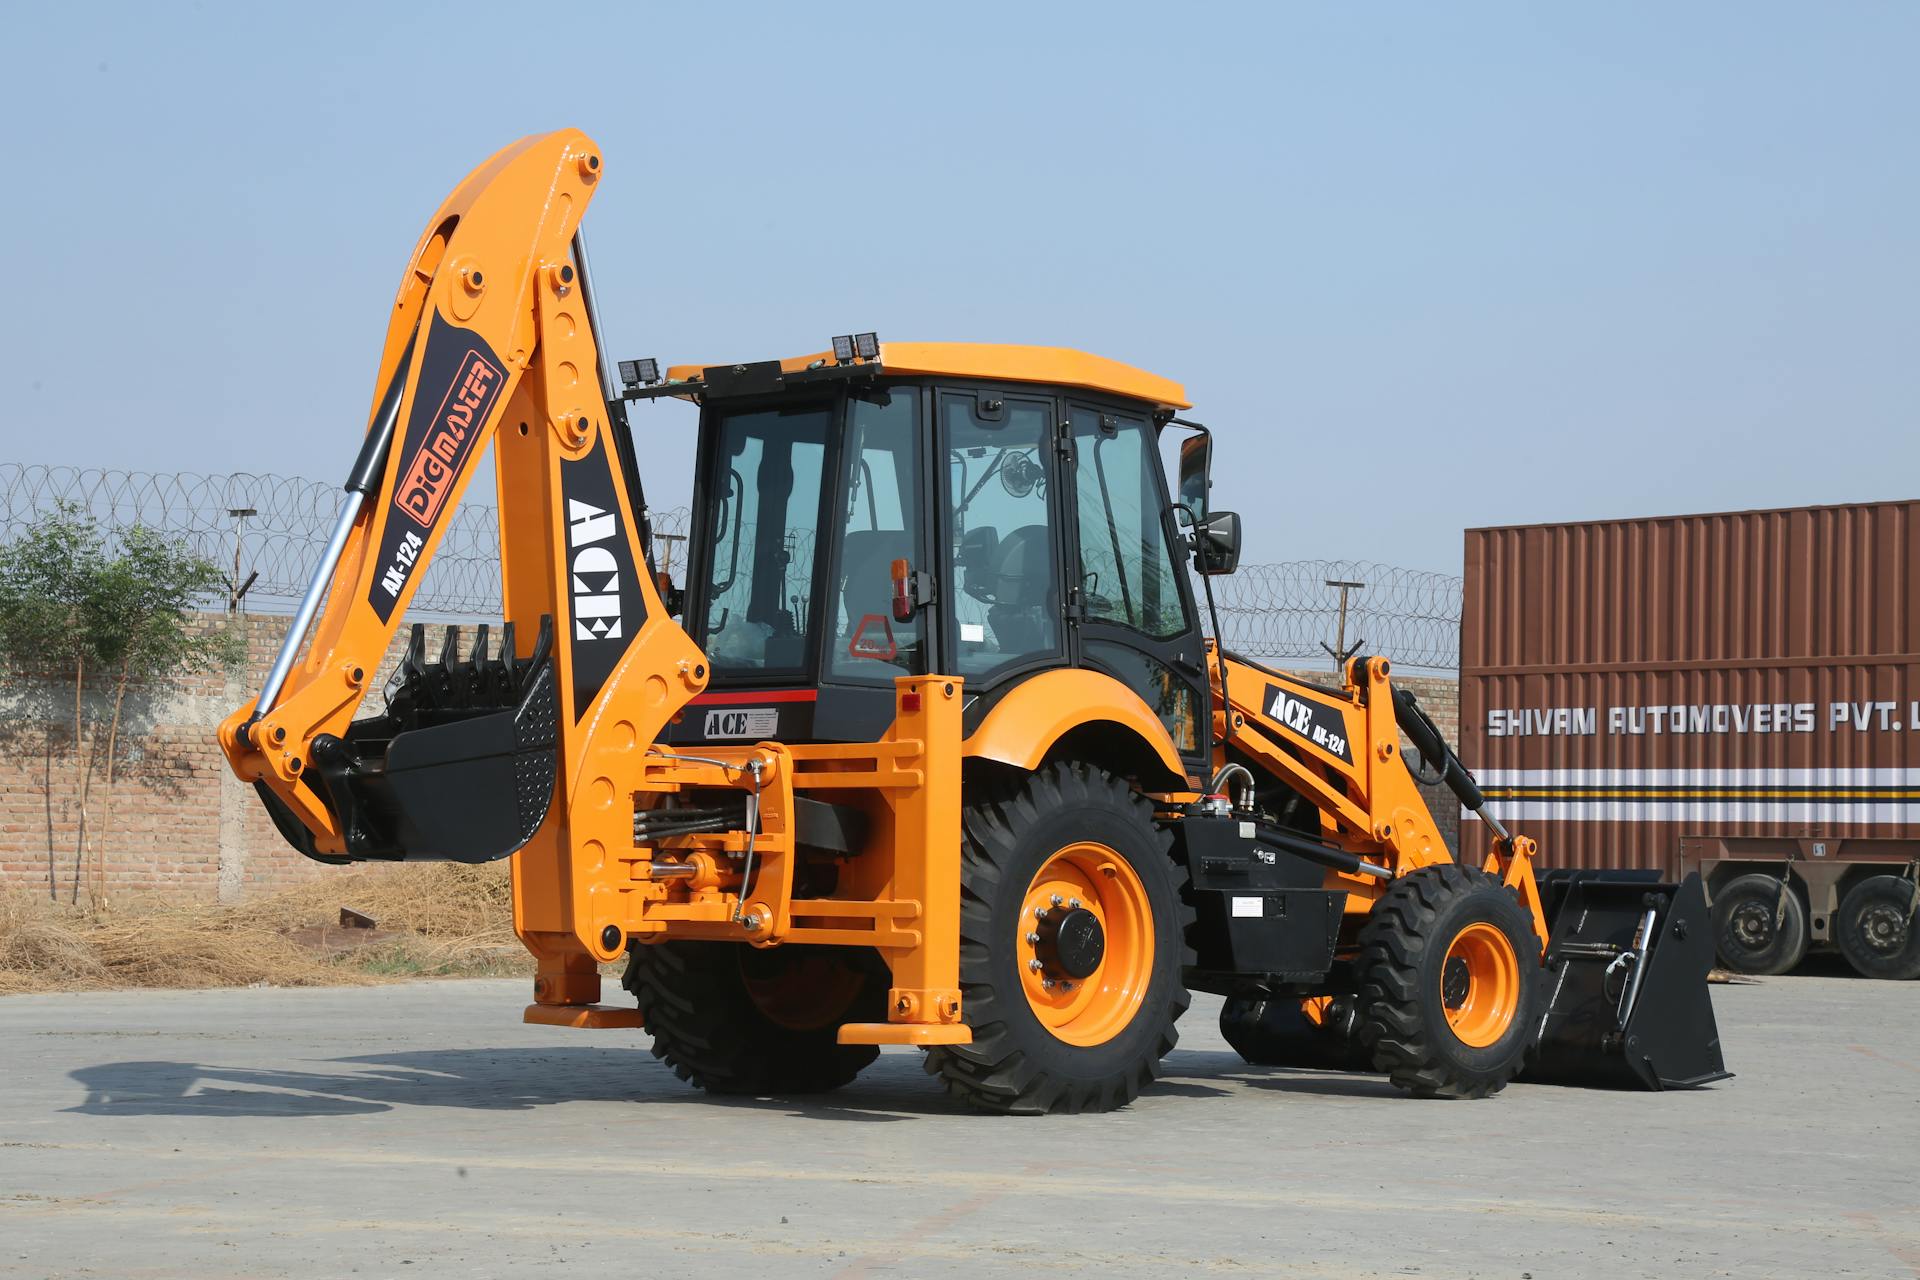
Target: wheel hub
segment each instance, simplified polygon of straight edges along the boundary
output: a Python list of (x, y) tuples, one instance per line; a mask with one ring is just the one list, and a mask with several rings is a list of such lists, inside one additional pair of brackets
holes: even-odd
[(1058, 971), (1074, 979), (1084, 979), (1096, 971), (1104, 957), (1106, 946), (1105, 932), (1098, 917), (1083, 907), (1064, 907), (1051, 909), (1037, 923), (1035, 932), (1040, 936), (1034, 950), (1045, 968)]
[(1127, 860), (1106, 845), (1087, 840), (1066, 845), (1042, 861), (1021, 899), (1014, 950), (1022, 988), (1032, 1013), (1054, 1037), (1076, 1047), (1106, 1043), (1129, 1025), (1147, 997), (1154, 973), (1154, 915), (1145, 884)]
[(1742, 946), (1756, 950), (1765, 949), (1771, 942), (1774, 932), (1773, 924), (1774, 912), (1759, 903), (1749, 902), (1738, 908), (1733, 914), (1731, 922), (1733, 935)]
[(1877, 951), (1893, 953), (1903, 950), (1906, 939), (1906, 928), (1905, 921), (1901, 914), (1888, 907), (1878, 906), (1869, 911), (1863, 918), (1863, 931), (1867, 943)]
[(1467, 960), (1455, 955), (1447, 960), (1443, 972), (1442, 995), (1444, 1008), (1454, 1010), (1460, 1009), (1465, 1003), (1471, 987), (1471, 973)]

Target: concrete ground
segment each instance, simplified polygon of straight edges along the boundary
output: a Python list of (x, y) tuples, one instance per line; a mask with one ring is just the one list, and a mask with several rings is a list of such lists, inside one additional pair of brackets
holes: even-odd
[(1377, 1079), (1245, 1067), (1216, 1034), (1217, 1000), (1197, 1000), (1166, 1081), (1122, 1114), (1012, 1120), (963, 1114), (947, 1101), (911, 1051), (891, 1051), (852, 1087), (820, 1103), (713, 1101), (684, 1086), (640, 1048), (640, 1034), (525, 1027), (523, 982), (449, 982), (366, 989), (121, 993), (0, 999), (0, 1276), (164, 1277), (591, 1275), (1027, 1276), (1054, 1269), (1100, 1276), (1505, 1277), (1920, 1276), (1919, 986), (1805, 975), (1714, 989), (1729, 1064), (1740, 1077), (1705, 1092), (1652, 1095), (1517, 1085), (1485, 1103), (1408, 1101)]

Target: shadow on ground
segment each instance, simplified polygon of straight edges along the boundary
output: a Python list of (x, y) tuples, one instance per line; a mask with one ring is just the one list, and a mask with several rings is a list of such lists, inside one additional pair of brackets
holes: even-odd
[[(634, 1048), (585, 1046), (574, 1048), (516, 1048), (401, 1051), (324, 1060), (311, 1069), (236, 1066), (163, 1060), (130, 1060), (83, 1067), (69, 1073), (87, 1094), (70, 1112), (100, 1116), (314, 1117), (371, 1114), (403, 1107), (443, 1107), (515, 1111), (573, 1102), (609, 1101), (763, 1109), (798, 1117), (859, 1122), (888, 1122), (964, 1113), (921, 1069), (917, 1056), (889, 1053), (853, 1084), (832, 1094), (800, 1098), (738, 1098), (707, 1094), (674, 1078), (665, 1068)], [(1384, 1080), (1250, 1067), (1230, 1052), (1176, 1051), (1166, 1061), (1165, 1077), (1147, 1090), (1148, 1099), (1210, 1097), (1227, 1093), (1235, 1082), (1290, 1092), (1350, 1095), (1390, 1091)]]

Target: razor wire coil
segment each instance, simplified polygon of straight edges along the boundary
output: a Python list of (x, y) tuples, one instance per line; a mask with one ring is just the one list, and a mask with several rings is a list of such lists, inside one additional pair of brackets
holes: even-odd
[[(238, 549), (238, 577), (253, 580), (244, 597), (249, 611), (291, 613), (303, 594), (339, 510), (341, 487), (307, 479), (265, 474), (163, 473), (0, 463), (0, 539), (11, 540), (41, 515), (65, 503), (94, 518), (108, 536), (137, 524), (170, 536), (231, 573)], [(1212, 580), (1225, 648), (1253, 658), (1332, 663), (1322, 645), (1335, 644), (1340, 597), (1328, 580), (1365, 583), (1348, 598), (1346, 641), (1410, 667), (1443, 671), (1457, 668), (1462, 578), (1368, 562), (1312, 560), (1241, 566), (1236, 573)], [(498, 617), (501, 606), (499, 534), (496, 508), (468, 500), (448, 516), (440, 544), (419, 582), (412, 604), (413, 613), (452, 618)], [(650, 510), (659, 567), (682, 575), (687, 559), (688, 509)]]

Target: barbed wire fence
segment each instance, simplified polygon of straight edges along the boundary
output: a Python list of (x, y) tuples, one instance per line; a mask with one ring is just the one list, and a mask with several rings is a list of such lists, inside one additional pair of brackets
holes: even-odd
[[(108, 534), (138, 524), (171, 536), (228, 571), (247, 611), (289, 614), (299, 602), (343, 497), (339, 485), (267, 474), (158, 473), (0, 463), (0, 540), (10, 540), (41, 514), (66, 503), (96, 519)], [(1212, 579), (1225, 647), (1252, 658), (1333, 665), (1325, 647), (1340, 643), (1341, 590), (1329, 583), (1364, 584), (1348, 590), (1344, 640), (1410, 668), (1450, 672), (1457, 667), (1462, 580), (1458, 577), (1367, 562), (1297, 561), (1241, 567), (1235, 574)], [(498, 513), (492, 506), (469, 500), (452, 512), (441, 545), (421, 578), (411, 609), (419, 617), (449, 620), (498, 617), (500, 609)], [(676, 507), (651, 511), (657, 564), (681, 580), (687, 559), (689, 512)]]
[[(1249, 656), (1334, 663), (1329, 649), (1344, 644), (1346, 649), (1387, 656), (1401, 667), (1449, 671), (1457, 669), (1463, 580), (1456, 576), (1359, 561), (1312, 560), (1240, 566), (1236, 573), (1212, 579), (1224, 647)], [(1349, 584), (1342, 631), (1342, 583)]]

